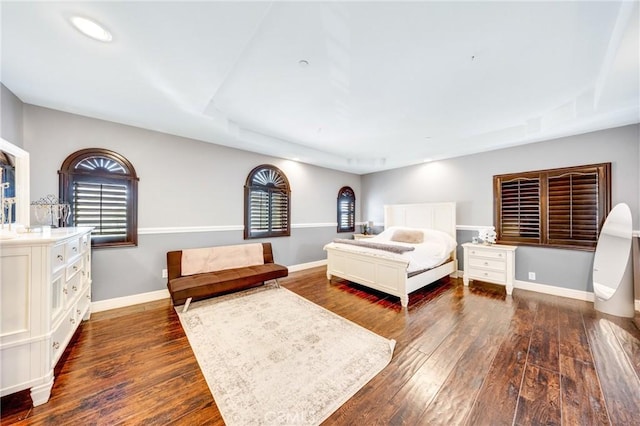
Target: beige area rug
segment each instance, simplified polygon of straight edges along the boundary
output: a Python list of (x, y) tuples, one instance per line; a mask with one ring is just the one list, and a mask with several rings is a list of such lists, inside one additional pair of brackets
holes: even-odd
[(315, 304), (283, 288), (263, 287), (252, 290), (193, 303), (186, 313), (178, 312), (181, 322), (214, 398), (227, 425), (309, 425), (320, 424), (385, 367), (391, 360), (395, 341), (386, 339)]

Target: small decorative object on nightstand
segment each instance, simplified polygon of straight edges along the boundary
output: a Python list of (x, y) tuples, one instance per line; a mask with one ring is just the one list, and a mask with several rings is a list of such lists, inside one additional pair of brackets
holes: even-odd
[(462, 244), (464, 251), (464, 270), (463, 281), (465, 286), (468, 286), (470, 280), (476, 280), (489, 282), (506, 286), (506, 291), (508, 295), (512, 294), (515, 278), (515, 256), (516, 246), (500, 245), (481, 245), (470, 243)]
[(372, 238), (376, 235), (368, 234), (353, 234), (353, 238), (356, 240), (363, 239)]

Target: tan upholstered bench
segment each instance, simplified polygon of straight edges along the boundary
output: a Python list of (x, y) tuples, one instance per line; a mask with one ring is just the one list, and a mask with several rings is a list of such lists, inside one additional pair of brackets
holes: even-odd
[[(187, 310), (190, 302), (262, 285), (265, 281), (276, 280), (288, 275), (287, 267), (274, 263), (271, 243), (262, 243), (262, 251), (264, 264), (259, 264), (229, 269), (216, 270), (182, 276), (182, 262), (183, 250), (167, 252), (168, 280), (167, 284), (174, 306), (184, 305), (183, 311)], [(231, 246), (222, 246), (223, 249)]]

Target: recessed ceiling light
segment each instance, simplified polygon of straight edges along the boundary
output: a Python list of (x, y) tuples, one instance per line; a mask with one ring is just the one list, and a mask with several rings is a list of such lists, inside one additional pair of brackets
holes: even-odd
[(99, 41), (106, 42), (112, 41), (113, 37), (111, 33), (95, 21), (85, 18), (77, 16), (72, 16), (70, 20), (74, 27), (82, 33), (87, 36)]

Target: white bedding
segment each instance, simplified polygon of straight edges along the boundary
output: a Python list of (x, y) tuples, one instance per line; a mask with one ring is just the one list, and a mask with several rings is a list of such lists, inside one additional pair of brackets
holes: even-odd
[[(400, 227), (390, 227), (378, 235), (366, 240), (368, 242), (374, 242), (380, 244), (396, 245), (415, 248), (414, 250), (399, 254), (377, 249), (333, 242), (326, 245), (325, 248), (330, 247), (346, 251), (365, 254), (376, 257), (395, 259), (407, 261), (407, 274), (433, 268), (440, 265), (449, 259), (451, 253), (457, 245), (456, 241), (449, 235), (445, 232), (429, 229), (423, 229)], [(415, 244), (391, 241), (394, 232), (398, 229), (423, 232), (424, 238), (424, 243)]]

